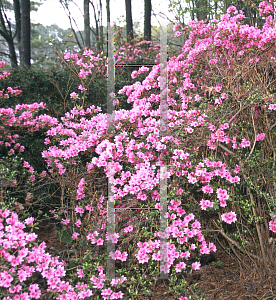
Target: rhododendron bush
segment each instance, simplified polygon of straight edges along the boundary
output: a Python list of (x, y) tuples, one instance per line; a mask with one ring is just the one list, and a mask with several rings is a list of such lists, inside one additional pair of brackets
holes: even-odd
[[(26, 248), (27, 242), (32, 242), (33, 238), (23, 232), (24, 228), (14, 213), (8, 220), (9, 211), (1, 211), (3, 224), (0, 239), (2, 255), (0, 284), (10, 295), (5, 299), (16, 299), (14, 295), (22, 294), (20, 283), (35, 271), (34, 267), (28, 267), (28, 263), (36, 263), (36, 270), (47, 277), (49, 289), (61, 299), (86, 298), (100, 294), (103, 299), (118, 299), (133, 291), (129, 276), (133, 264), (137, 264), (145, 272), (144, 266), (148, 265), (147, 273), (158, 274), (157, 262), (165, 261), (159, 270), (165, 274), (177, 275), (175, 280), (183, 280), (179, 274), (201, 269), (200, 256), (216, 251), (215, 243), (207, 241), (202, 230), (212, 216), (213, 223), (227, 240), (254, 259), (259, 260), (267, 273), (269, 265), (269, 257), (264, 250), (264, 228), (260, 225), (263, 203), (267, 217), (275, 210), (275, 170), (274, 127), (276, 106), (271, 84), (263, 74), (274, 65), (276, 54), (274, 49), (275, 21), (269, 15), (262, 31), (239, 23), (245, 16), (231, 5), (220, 21), (212, 20), (208, 25), (203, 22), (190, 22), (188, 27), (181, 29), (179, 24), (175, 25), (176, 36), (190, 32), (189, 36), (180, 55), (168, 60), (168, 98), (167, 123), (168, 133), (165, 137), (160, 134), (160, 95), (157, 91), (161, 85), (160, 64), (149, 70), (143, 67), (132, 74), (133, 78), (144, 72), (149, 73), (142, 83), (138, 82), (123, 88), (113, 97), (117, 102), (124, 93), (133, 109), (115, 111), (115, 135), (108, 135), (106, 114), (93, 106), (86, 108), (76, 107), (62, 117), (61, 121), (46, 115), (34, 116), (38, 108), (43, 108), (45, 104), (19, 105), (14, 109), (1, 109), (3, 140), (14, 139), (4, 145), (11, 148), (11, 156), (22, 146), (18, 144), (12, 149), (15, 139), (5, 129), (14, 126), (25, 126), (34, 131), (49, 125), (45, 141), (46, 149), (41, 152), (48, 165), (48, 172), (40, 175), (67, 180), (75, 164), (81, 163), (79, 155), (89, 157), (85, 172), (71, 190), (65, 191), (63, 202), (71, 201), (69, 205), (51, 212), (70, 236), (68, 244), (79, 251), (75, 263), (76, 272), (70, 274), (70, 283), (60, 280), (66, 271), (56, 259), (49, 269), (49, 264), (52, 259), (43, 252), (43, 248)], [(156, 209), (148, 214), (144, 211), (129, 211), (125, 217), (116, 215), (116, 232), (110, 237), (106, 231), (107, 196), (102, 195), (98, 198), (91, 197), (88, 186), (94, 183), (98, 172), (103, 172), (112, 182), (116, 207), (131, 207)], [(239, 246), (230, 229), (243, 223), (243, 216), (259, 241), (259, 252), (251, 253)], [(161, 174), (166, 167), (168, 194), (167, 232), (160, 232), (158, 225), (160, 206), (160, 186)], [(117, 250), (109, 255), (118, 262), (117, 277), (110, 282), (106, 277), (106, 243), (108, 239), (116, 244)], [(82, 60), (72, 54), (66, 54), (64, 59), (87, 69), (94, 67), (84, 62), (90, 59), (91, 52), (86, 52)], [(47, 264), (44, 259), (31, 260), (29, 251), (40, 251), (40, 255), (47, 258)], [(260, 14), (268, 13), (273, 7), (263, 1), (260, 5)], [(33, 284), (27, 292), (33, 297), (39, 296), (39, 288)], [(160, 249), (164, 237), (168, 239), (166, 256)], [(276, 233), (276, 222), (273, 218), (269, 223), (269, 230)], [(19, 234), (28, 241), (22, 243), (18, 241)], [(24, 162), (24, 167), (33, 172), (28, 162)], [(265, 167), (270, 177), (263, 179)], [(176, 297), (182, 296), (179, 291), (173, 290)], [(32, 174), (29, 181), (35, 182), (36, 176)], [(146, 226), (148, 219), (151, 224), (151, 232)], [(17, 257), (13, 253), (13, 249), (19, 249)], [(79, 70), (82, 78), (88, 74)], [(78, 94), (72, 92), (71, 96), (77, 98)], [(99, 271), (99, 277), (94, 276)]]

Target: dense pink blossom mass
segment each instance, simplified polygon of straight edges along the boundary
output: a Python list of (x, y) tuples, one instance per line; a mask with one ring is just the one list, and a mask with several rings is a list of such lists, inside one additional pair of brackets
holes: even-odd
[[(167, 136), (160, 136), (160, 95), (153, 93), (147, 97), (143, 96), (145, 92), (161, 87), (160, 65), (155, 65), (150, 72), (145, 66), (132, 73), (132, 79), (143, 73), (149, 73), (141, 84), (138, 80), (132, 85), (123, 87), (117, 94), (127, 96), (127, 102), (132, 104), (132, 108), (128, 110), (115, 110), (115, 122), (116, 134), (111, 137), (107, 135), (108, 124), (106, 116), (99, 107), (91, 106), (85, 110), (81, 107), (75, 107), (59, 120), (46, 115), (34, 116), (38, 109), (44, 109), (46, 104), (19, 104), (13, 109), (0, 109), (5, 127), (1, 125), (2, 134), (0, 144), (10, 149), (9, 155), (24, 151), (25, 147), (15, 142), (18, 136), (12, 135), (6, 129), (14, 125), (29, 127), (28, 131), (33, 132), (45, 127), (48, 135), (44, 143), (48, 148), (41, 153), (47, 163), (48, 173), (56, 177), (67, 176), (70, 169), (76, 162), (79, 154), (86, 154), (90, 159), (86, 166), (86, 172), (80, 180), (76, 189), (76, 199), (78, 204), (73, 209), (78, 219), (74, 222), (68, 218), (61, 220), (62, 226), (72, 226), (72, 242), (77, 242), (81, 236), (78, 231), (82, 224), (82, 216), (93, 211), (89, 197), (85, 193), (92, 170), (101, 170), (112, 183), (114, 202), (128, 198), (151, 204), (156, 209), (161, 210), (160, 181), (165, 180), (170, 184), (178, 180), (176, 192), (168, 207), (169, 212), (164, 216), (171, 224), (163, 231), (154, 231), (154, 241), (138, 242), (135, 257), (140, 265), (154, 261), (164, 261), (159, 270), (167, 274), (174, 272), (179, 273), (186, 269), (199, 270), (201, 266), (199, 261), (188, 263), (192, 251), (197, 251), (202, 255), (216, 252), (216, 246), (211, 242), (207, 243), (202, 232), (201, 224), (193, 213), (184, 210), (181, 206), (182, 202), (191, 200), (184, 195), (187, 188), (200, 187), (199, 191), (205, 199), (198, 200), (197, 206), (205, 212), (219, 210), (220, 221), (231, 224), (236, 222), (237, 216), (233, 210), (231, 189), (240, 183), (239, 173), (243, 168), (242, 162), (230, 166), (220, 160), (206, 158), (201, 161), (196, 156), (201, 146), (206, 145), (211, 150), (220, 151), (221, 145), (225, 156), (241, 154), (255, 147), (256, 142), (262, 144), (266, 137), (264, 132), (254, 132), (254, 136), (241, 133), (234, 135), (231, 131), (234, 122), (214, 122), (212, 111), (223, 106), (232, 97), (223, 84), (217, 84), (211, 88), (204, 85), (204, 77), (212, 72), (207, 69), (198, 84), (191, 75), (202, 55), (206, 58), (211, 66), (226, 63), (226, 57), (209, 58), (214, 55), (214, 46), (218, 51), (222, 47), (230, 54), (237, 53), (237, 58), (247, 60), (251, 64), (256, 64), (263, 59), (276, 60), (264, 48), (276, 35), (275, 22), (269, 15), (262, 30), (239, 24), (244, 17), (243, 12), (231, 6), (219, 20), (213, 20), (208, 24), (191, 21), (188, 26), (181, 31), (179, 23), (174, 25), (175, 36), (179, 36), (188, 29), (192, 32), (178, 57), (172, 57), (168, 62), (168, 85)], [(41, 292), (37, 283), (26, 286), (22, 284), (37, 271), (47, 280), (48, 291), (56, 295), (58, 300), (90, 298), (93, 294), (92, 289), (100, 289), (103, 299), (123, 299), (124, 293), (111, 290), (102, 266), (97, 267), (98, 277), (91, 273), (88, 285), (80, 280), (89, 274), (78, 267), (77, 274), (79, 281), (74, 286), (61, 278), (65, 276), (65, 263), (45, 252), (45, 243), (35, 246), (36, 234), (23, 232), (27, 225), (32, 229), (34, 218), (27, 218), (23, 223), (19, 221), (16, 213), (0, 209), (0, 257), (1, 261), (0, 278), (0, 287), (7, 289), (9, 296), (5, 296), (2, 300), (40, 298)], [(103, 234), (106, 222), (100, 227), (94, 228), (85, 234), (87, 245), (103, 245), (105, 241), (110, 241), (114, 244), (134, 231), (135, 224), (126, 223), (123, 231)], [(92, 55), (93, 51), (85, 49), (82, 55), (66, 53), (63, 60), (79, 66), (78, 76), (81, 80), (86, 78), (101, 59)], [(198, 104), (205, 99), (200, 95), (208, 90), (217, 97), (212, 104), (208, 104), (210, 115), (204, 110), (198, 108)], [(128, 252), (117, 250), (108, 254), (111, 258), (124, 262), (129, 259)], [(38, 172), (25, 160), (23, 166), (30, 174), (29, 181), (34, 183)], [(265, 98), (261, 108), (272, 115), (276, 107)], [(104, 196), (100, 196), (97, 206), (100, 210), (99, 221), (107, 214), (107, 209), (103, 207)], [(265, 1), (259, 4), (261, 15), (272, 11), (272, 6)], [(17, 95), (20, 91), (8, 87), (7, 93), (0, 92), (0, 98), (9, 98), (9, 93)], [(251, 58), (249, 47), (263, 50), (259, 57)], [(126, 277), (112, 279), (110, 286), (115, 287), (125, 281)], [(270, 221), (269, 229), (276, 233), (276, 221)], [(80, 98), (76, 92), (71, 92), (70, 97), (76, 100)], [(78, 89), (84, 94), (86, 88), (81, 84)], [(229, 69), (235, 62), (235, 58), (227, 63)], [(120, 101), (112, 93), (116, 106)], [(48, 176), (47, 172), (43, 170), (41, 177)], [(54, 209), (55, 218), (60, 217)], [(196, 139), (203, 132), (201, 140)], [(163, 242), (164, 237), (171, 241)], [(156, 59), (157, 64), (160, 58), (160, 54)], [(185, 300), (182, 295), (178, 300)], [(7, 73), (0, 78), (8, 77)], [(207, 135), (206, 142), (202, 137)]]

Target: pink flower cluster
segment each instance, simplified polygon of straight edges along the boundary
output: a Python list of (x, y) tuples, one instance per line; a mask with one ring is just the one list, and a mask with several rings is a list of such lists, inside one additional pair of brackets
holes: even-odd
[(90, 232), (86, 237), (88, 241), (91, 240), (91, 244), (103, 245), (104, 240), (100, 238), (99, 239), (95, 239), (95, 236), (97, 236), (100, 234), (96, 231), (95, 231), (91, 234)]
[(209, 200), (204, 200), (202, 199), (200, 203), (201, 207), (201, 210), (206, 210), (207, 206), (208, 207), (212, 208), (214, 204), (214, 202), (210, 202)]
[(30, 173), (34, 173), (34, 171), (33, 167), (30, 166), (28, 162), (24, 161), (23, 163), (23, 167), (28, 168), (30, 169), (28, 170)]
[[(4, 211), (0, 208), (0, 289), (1, 287), (0, 296), (7, 289), (12, 297), (2, 295), (4, 300), (21, 299), (27, 300), (31, 298), (36, 299), (40, 299), (41, 293), (38, 284), (32, 284), (28, 286), (20, 285), (20, 283), (24, 283), (27, 279), (32, 277), (35, 272), (39, 272), (46, 281), (48, 286), (48, 291), (60, 294), (57, 299), (61, 300), (77, 298), (82, 299), (89, 298), (92, 294), (91, 290), (84, 286), (80, 290), (80, 285), (73, 287), (67, 282), (60, 280), (66, 273), (64, 269), (65, 262), (59, 262), (57, 257), (51, 257), (45, 250), (46, 246), (44, 241), (39, 246), (34, 246), (37, 235), (33, 233), (27, 233), (23, 231), (25, 225), (18, 220), (18, 215), (6, 209)], [(33, 218), (27, 218), (25, 224), (33, 225)], [(79, 293), (73, 290), (79, 290)]]
[(117, 258), (117, 260), (126, 261), (128, 255), (127, 252), (123, 252), (122, 254), (119, 250), (116, 250), (115, 253), (110, 253), (110, 257), (116, 260)]
[(149, 68), (144, 66), (140, 67), (138, 71), (133, 71), (131, 75), (132, 79), (136, 78), (137, 76), (141, 74), (149, 71)]
[[(204, 238), (199, 229), (200, 228), (200, 224), (197, 220), (190, 226), (194, 229), (190, 230), (188, 227), (189, 222), (194, 219), (194, 214), (190, 214), (185, 217), (183, 222), (178, 218), (177, 220), (173, 221), (173, 225), (167, 228), (168, 233), (166, 234), (158, 232), (153, 235), (157, 236), (170, 238), (169, 237), (170, 232), (173, 238), (178, 237), (180, 244), (187, 243), (188, 239), (197, 236), (199, 242), (202, 242), (201, 246), (201, 253), (210, 253), (210, 250), (215, 252), (216, 248), (213, 243), (209, 243), (209, 247), (208, 248)], [(174, 260), (180, 257), (185, 258), (191, 257), (189, 251), (181, 252), (175, 251), (175, 245), (167, 241), (167, 251), (163, 252), (162, 250), (157, 251), (152, 254), (152, 260), (158, 261), (162, 260), (167, 262), (165, 265), (161, 266), (161, 270), (165, 273), (170, 273), (170, 268), (173, 264)], [(137, 245), (140, 248), (136, 255), (139, 262), (143, 264), (149, 261), (150, 256), (149, 258), (148, 254), (153, 252), (155, 248), (156, 249), (160, 249), (161, 246), (164, 245), (162, 241), (156, 240), (150, 243), (145, 242), (145, 243), (138, 242)], [(183, 262), (181, 262), (175, 266), (176, 272), (181, 272), (181, 269), (185, 269), (187, 265)], [(180, 200), (177, 204), (175, 201), (170, 201), (173, 206), (170, 206), (170, 210), (176, 210)], [(200, 267), (200, 262), (196, 262), (191, 265), (194, 270), (198, 270)], [(193, 250), (197, 247), (193, 243), (189, 249)], [(176, 227), (178, 226), (184, 230), (181, 231)], [(165, 252), (168, 255), (165, 258)]]
[[(78, 74), (79, 78), (84, 79), (89, 75), (87, 74), (91, 74), (91, 68), (98, 65), (98, 63), (96, 62), (103, 60), (103, 59), (99, 57), (99, 53), (96, 57), (92, 55), (93, 51), (89, 49), (85, 49), (82, 55), (87, 58), (89, 55), (89, 63), (85, 63), (83, 62), (83, 58), (79, 58), (79, 55), (75, 53), (75, 54), (66, 53), (64, 54), (64, 58), (66, 61), (70, 61), (81, 67), (81, 68)], [(70, 97), (75, 99), (79, 96), (75, 93), (71, 93)], [(85, 90), (82, 86), (81, 84), (79, 87), (80, 90)], [(91, 62), (94, 61), (94, 64)]]
[(222, 221), (223, 221), (229, 224), (233, 223), (237, 220), (235, 212), (228, 212), (228, 213), (221, 215), (221, 217)]
[(70, 95), (71, 100), (72, 98), (75, 99), (80, 99), (78, 94), (77, 94), (74, 92), (73, 91)]
[[(7, 89), (9, 93), (13, 94), (12, 95), (14, 94), (16, 96), (20, 94), (21, 92), (22, 94), (22, 90), (14, 90), (10, 87), (7, 88)], [(0, 90), (0, 98), (8, 99), (9, 98), (9, 94), (7, 93), (3, 95), (4, 90), (3, 88), (1, 92)], [(5, 75), (0, 75), (0, 79), (3, 78), (7, 77), (11, 74), (9, 73), (4, 72), (3, 74)]]
[[(100, 114), (88, 120), (83, 117), (80, 123), (68, 121), (78, 115), (85, 115), (85, 111), (75, 108), (62, 119), (63, 123), (51, 128), (46, 134), (53, 136), (68, 134), (71, 138), (59, 142), (63, 149), (53, 146), (43, 153), (43, 157), (47, 158), (48, 167), (54, 161), (58, 167), (62, 166), (56, 158), (67, 160), (69, 164), (75, 163), (74, 157), (80, 152), (93, 147), (98, 157), (94, 157), (87, 166), (88, 174), (94, 167), (103, 168), (108, 176), (111, 166), (114, 170), (116, 175), (114, 186), (114, 199), (119, 199), (131, 194), (141, 201), (147, 199), (147, 192), (151, 191), (151, 200), (160, 200), (160, 196), (154, 188), (160, 183), (160, 170), (155, 170), (162, 165), (162, 158), (170, 153), (171, 148), (183, 146), (178, 138), (157, 136), (160, 132), (160, 120), (156, 120), (160, 115), (160, 111), (152, 109), (151, 102), (160, 103), (160, 96), (152, 95), (148, 100), (143, 97), (139, 98), (144, 90), (149, 90), (157, 86), (161, 66), (155, 66), (143, 83), (137, 82), (133, 85), (124, 87), (119, 93), (128, 95), (128, 103), (133, 103), (133, 109), (127, 112), (121, 110), (115, 112), (115, 119), (118, 123), (130, 125), (134, 128), (132, 137), (127, 131), (122, 131), (120, 135), (115, 136), (113, 142), (101, 137), (105, 134), (107, 127), (105, 115)], [(197, 96), (194, 101), (190, 96), (184, 95), (185, 91), (196, 88), (190, 77), (188, 63), (195, 69), (196, 60), (200, 55), (200, 51), (205, 51), (208, 45), (220, 46), (223, 41), (225, 47), (238, 52), (238, 56), (243, 56), (245, 51), (237, 48), (232, 38), (221, 39), (224, 35), (229, 34), (229, 28), (224, 23), (238, 24), (230, 30), (233, 37), (237, 36), (243, 30), (248, 32), (248, 27), (239, 26), (238, 20), (244, 18), (243, 12), (238, 13), (235, 7), (229, 7), (226, 15), (221, 16), (221, 24), (217, 25), (218, 20), (213, 20), (211, 26), (205, 26), (206, 32), (203, 34), (209, 35), (209, 41), (203, 46), (199, 44), (193, 50), (191, 39), (183, 46), (183, 52), (188, 52), (187, 60), (177, 62), (171, 61), (168, 69), (171, 75), (168, 88), (172, 88), (175, 81), (175, 72), (185, 70), (183, 86), (177, 91), (183, 102), (179, 111), (171, 109), (168, 115), (171, 127), (181, 126), (184, 118), (187, 125), (184, 130), (191, 135), (197, 127), (204, 125), (207, 116), (199, 110), (187, 110), (189, 102), (200, 100)], [(196, 165), (196, 171), (191, 171), (192, 163), (184, 153), (174, 153), (172, 164), (179, 169), (176, 177), (184, 176), (183, 181), (193, 184), (197, 182), (203, 183), (202, 191), (209, 194), (213, 194), (213, 188), (208, 184), (216, 176), (226, 179), (230, 184), (240, 181), (238, 176), (232, 177), (224, 164), (220, 161), (216, 162), (204, 161), (207, 167), (218, 168), (208, 172), (203, 163)], [(168, 214), (167, 218), (173, 221), (166, 232), (155, 232), (155, 236), (169, 238), (170, 235), (179, 239), (179, 244), (187, 243), (188, 239), (196, 236), (200, 243), (201, 254), (205, 254), (217, 250), (211, 243), (207, 246), (200, 230), (200, 224), (196, 221), (188, 228), (189, 222), (195, 218), (192, 213), (181, 219), (176, 217), (176, 213)], [(249, 147), (251, 143), (244, 138), (238, 147), (235, 138), (231, 139), (224, 131), (228, 126), (224, 125), (217, 129), (210, 122), (209, 127), (212, 132), (208, 145), (210, 149), (216, 149), (217, 142), (226, 144), (233, 143), (232, 149)], [(152, 255), (152, 259), (166, 261), (166, 265), (160, 269), (167, 274), (176, 258), (188, 258), (190, 254), (188, 250), (180, 254), (176, 249), (174, 244), (166, 243), (169, 251), (167, 258), (162, 250)], [(152, 243), (138, 243), (139, 250), (137, 256), (140, 263), (148, 262), (149, 258), (148, 253), (164, 245), (159, 239)], [(8, 109), (5, 113), (12, 117), (5, 125), (10, 126), (23, 118), (26, 126), (32, 125), (36, 131), (38, 127), (30, 111), (22, 113), (18, 120), (12, 115), (14, 110)], [(84, 78), (89, 73), (91, 65), (84, 65), (77, 55), (71, 55), (65, 54), (65, 60), (74, 59), (76, 64), (83, 67), (79, 74), (79, 78)], [(251, 46), (257, 46), (264, 50), (264, 46), (268, 41), (268, 37), (256, 32), (256, 37)], [(221, 207), (225, 207), (229, 197), (226, 190), (218, 188), (217, 195)], [(220, 216), (223, 221), (230, 224), (236, 221), (236, 214), (231, 211)], [(84, 178), (81, 179), (77, 193), (79, 201), (85, 197), (83, 193), (85, 182)], [(125, 163), (136, 164), (133, 173), (126, 174), (123, 169)], [(175, 201), (171, 207), (177, 211), (177, 215), (181, 217), (184, 213)], [(103, 288), (103, 280), (94, 278), (95, 288)], [(193, 21), (189, 23), (191, 29), (203, 28), (202, 23), (196, 25)], [(115, 244), (118, 240), (119, 234), (115, 233), (109, 238)], [(180, 261), (176, 269), (179, 273), (186, 265)], [(214, 93), (220, 93), (222, 87), (218, 85), (212, 89)], [(94, 239), (94, 232), (89, 238), (95, 243), (102, 243), (100, 239)], [(122, 259), (126, 259), (125, 253), (117, 252), (116, 256)], [(196, 262), (191, 265), (195, 270), (200, 268), (200, 263)], [(104, 296), (111, 295), (112, 290), (102, 290)], [(110, 297), (123, 297), (123, 293), (119, 292)], [(169, 106), (177, 105), (173, 99), (169, 99)], [(22, 272), (18, 275), (23, 280), (27, 274)], [(201, 202), (202, 209), (211, 203)], [(174, 170), (169, 170), (167, 178), (174, 174)], [(56, 284), (55, 279), (51, 278), (52, 289)], [(75, 297), (70, 290), (66, 297)], [(193, 250), (197, 247), (192, 244), (189, 250)], [(275, 224), (271, 223), (270, 228), (274, 229)], [(74, 232), (74, 239), (80, 234)], [(230, 13), (234, 13), (236, 17), (230, 17)], [(220, 98), (216, 98), (218, 103), (222, 102)], [(74, 130), (83, 132), (78, 135)], [(156, 203), (156, 207), (160, 208), (160, 203)], [(236, 166), (235, 173), (240, 171)], [(228, 98), (226, 93), (222, 99)], [(63, 296), (57, 299), (67, 299)], [(218, 63), (213, 59), (212, 64)], [(212, 33), (208, 29), (212, 26)], [(258, 63), (259, 58), (253, 60)], [(81, 289), (83, 285), (76, 286)], [(1, 274), (1, 280), (5, 277)], [(267, 18), (267, 29), (269, 23)], [(53, 174), (55, 170), (50, 170)], [(78, 207), (78, 212), (82, 211)], [(194, 151), (198, 150), (197, 146)]]
[(217, 190), (217, 196), (220, 201), (220, 206), (222, 207), (226, 207), (227, 205), (225, 200), (228, 200), (229, 199), (229, 195), (227, 194), (227, 190), (219, 188)]
[[(98, 278), (93, 275), (93, 277), (89, 280), (94, 283), (94, 284), (93, 288), (100, 289), (102, 289), (101, 296), (102, 294), (103, 299), (123, 299), (123, 295), (124, 295), (121, 291), (117, 293), (113, 292), (112, 294), (112, 290), (110, 288), (106, 289), (103, 289), (106, 278), (104, 274), (103, 273), (103, 268), (102, 266), (98, 266), (97, 268), (100, 273), (99, 274), (99, 278)], [(115, 285), (123, 283), (126, 279), (126, 277), (122, 276), (120, 277), (122, 278), (114, 278), (111, 282), (111, 286), (115, 286)]]
[(269, 106), (268, 110), (276, 110), (276, 104), (269, 104)]
[[(219, 128), (216, 132), (211, 134), (211, 138), (207, 143), (208, 147), (213, 150), (216, 149), (217, 146), (214, 144), (216, 141), (223, 142), (227, 144), (228, 144), (231, 142), (233, 143), (232, 148), (235, 149), (249, 147), (250, 145), (250, 141), (247, 141), (246, 138), (243, 138), (241, 143), (238, 145), (237, 146), (236, 139), (237, 138), (233, 138), (232, 141), (228, 135), (225, 135), (225, 133), (222, 129), (226, 129), (230, 126), (226, 123)], [(210, 123), (209, 124), (209, 128), (212, 132), (213, 131), (215, 130), (215, 126)]]
[(264, 140), (265, 136), (265, 133), (260, 133), (262, 134), (257, 134), (256, 139), (258, 141)]
[(246, 138), (243, 138), (241, 144), (240, 143), (239, 148), (243, 148), (251, 146), (250, 145), (250, 141), (247, 141)]
[[(3, 72), (3, 74), (0, 74), (0, 79), (3, 79), (9, 76), (10, 74), (11, 73)], [(0, 68), (3, 68), (6, 64), (2, 61), (0, 61)], [(1, 90), (0, 93), (0, 98), (2, 98), (1, 95)], [(2, 92), (4, 91), (3, 89)], [(21, 90), (20, 92), (22, 92)]]
[(212, 194), (213, 192), (213, 188), (208, 185), (204, 186), (202, 186), (202, 191), (205, 193)]
[[(134, 61), (136, 57), (142, 57), (144, 53), (145, 54), (143, 58), (145, 61), (150, 60), (150, 58), (154, 59), (156, 56), (155, 63), (158, 64), (158, 59), (160, 55), (160, 44), (154, 44), (154, 42), (149, 41), (145, 41), (141, 38), (137, 39), (135, 44), (127, 42), (126, 42), (124, 46), (120, 47), (119, 49), (114, 56), (115, 60), (115, 64), (121, 64), (119, 65), (128, 64)], [(146, 52), (142, 45), (147, 45), (148, 50)]]
[(82, 193), (84, 192), (84, 187), (86, 183), (84, 178), (82, 178), (79, 183), (78, 186), (77, 195), (77, 199), (79, 200), (84, 198), (85, 196), (86, 195)]
[(270, 221), (269, 224), (269, 230), (270, 230), (275, 233), (276, 233), (276, 221)]
[[(80, 89), (81, 91), (85, 91), (88, 90), (81, 85), (79, 85), (78, 89)], [(70, 96), (71, 96), (71, 95), (70, 94)]]

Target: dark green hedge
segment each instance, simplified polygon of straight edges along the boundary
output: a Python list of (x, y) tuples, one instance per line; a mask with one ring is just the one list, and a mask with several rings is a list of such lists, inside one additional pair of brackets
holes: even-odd
[[(70, 97), (70, 93), (75, 92), (80, 94), (78, 88), (81, 82), (68, 68), (59, 66), (60, 67), (54, 67), (48, 70), (40, 69), (32, 66), (31, 68), (18, 67), (18, 68), (9, 70), (10, 76), (0, 81), (0, 88), (6, 90), (7, 87), (11, 87), (14, 89), (21, 89), (22, 93), (16, 97), (12, 97), (9, 99), (1, 99), (0, 106), (3, 108), (15, 108), (16, 105), (24, 103), (29, 104), (42, 102), (47, 104), (45, 112), (51, 116), (58, 118), (64, 116), (65, 112), (70, 111), (74, 106), (74, 102)], [(87, 91), (87, 99), (84, 106), (88, 107), (91, 105), (100, 106), (104, 111), (106, 108), (106, 104), (107, 84), (103, 76), (98, 73), (91, 82)], [(81, 105), (83, 101), (79, 100), (75, 105)]]

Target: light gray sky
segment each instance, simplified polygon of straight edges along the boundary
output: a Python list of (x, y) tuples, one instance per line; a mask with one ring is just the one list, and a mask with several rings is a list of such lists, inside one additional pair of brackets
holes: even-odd
[[(45, 26), (56, 24), (60, 27), (64, 29), (70, 28), (70, 23), (68, 18), (62, 6), (58, 0), (46, 0), (40, 7), (37, 12), (31, 12), (31, 21), (34, 23), (40, 23)], [(115, 20), (117, 25), (119, 25), (119, 23), (118, 19), (123, 20), (125, 19), (125, 0), (111, 0), (110, 2), (111, 20), (112, 24)], [(83, 30), (83, 0), (75, 0), (76, 6), (72, 2), (69, 6), (72, 16), (76, 20), (79, 30)], [(144, 0), (132, 0), (132, 10), (133, 22), (140, 22), (143, 27), (144, 9)], [(152, 0), (152, 7), (156, 13), (160, 11), (167, 15), (171, 20), (175, 21), (174, 15), (168, 12), (168, 0)], [(104, 0), (102, 1), (103, 7), (103, 23), (106, 24), (106, 1)], [(94, 20), (94, 13), (91, 5), (90, 8), (90, 12), (91, 16), (90, 21), (91, 26), (95, 25)], [(152, 15), (151, 24), (159, 26), (158, 20)], [(166, 25), (170, 21), (158, 17), (159, 21), (165, 22)], [(189, 15), (187, 13), (187, 17), (184, 22), (187, 23)], [(100, 1), (94, 1), (94, 3), (98, 3)], [(124, 25), (123, 21), (120, 25), (123, 26)], [(77, 28), (74, 26), (75, 30)]]

